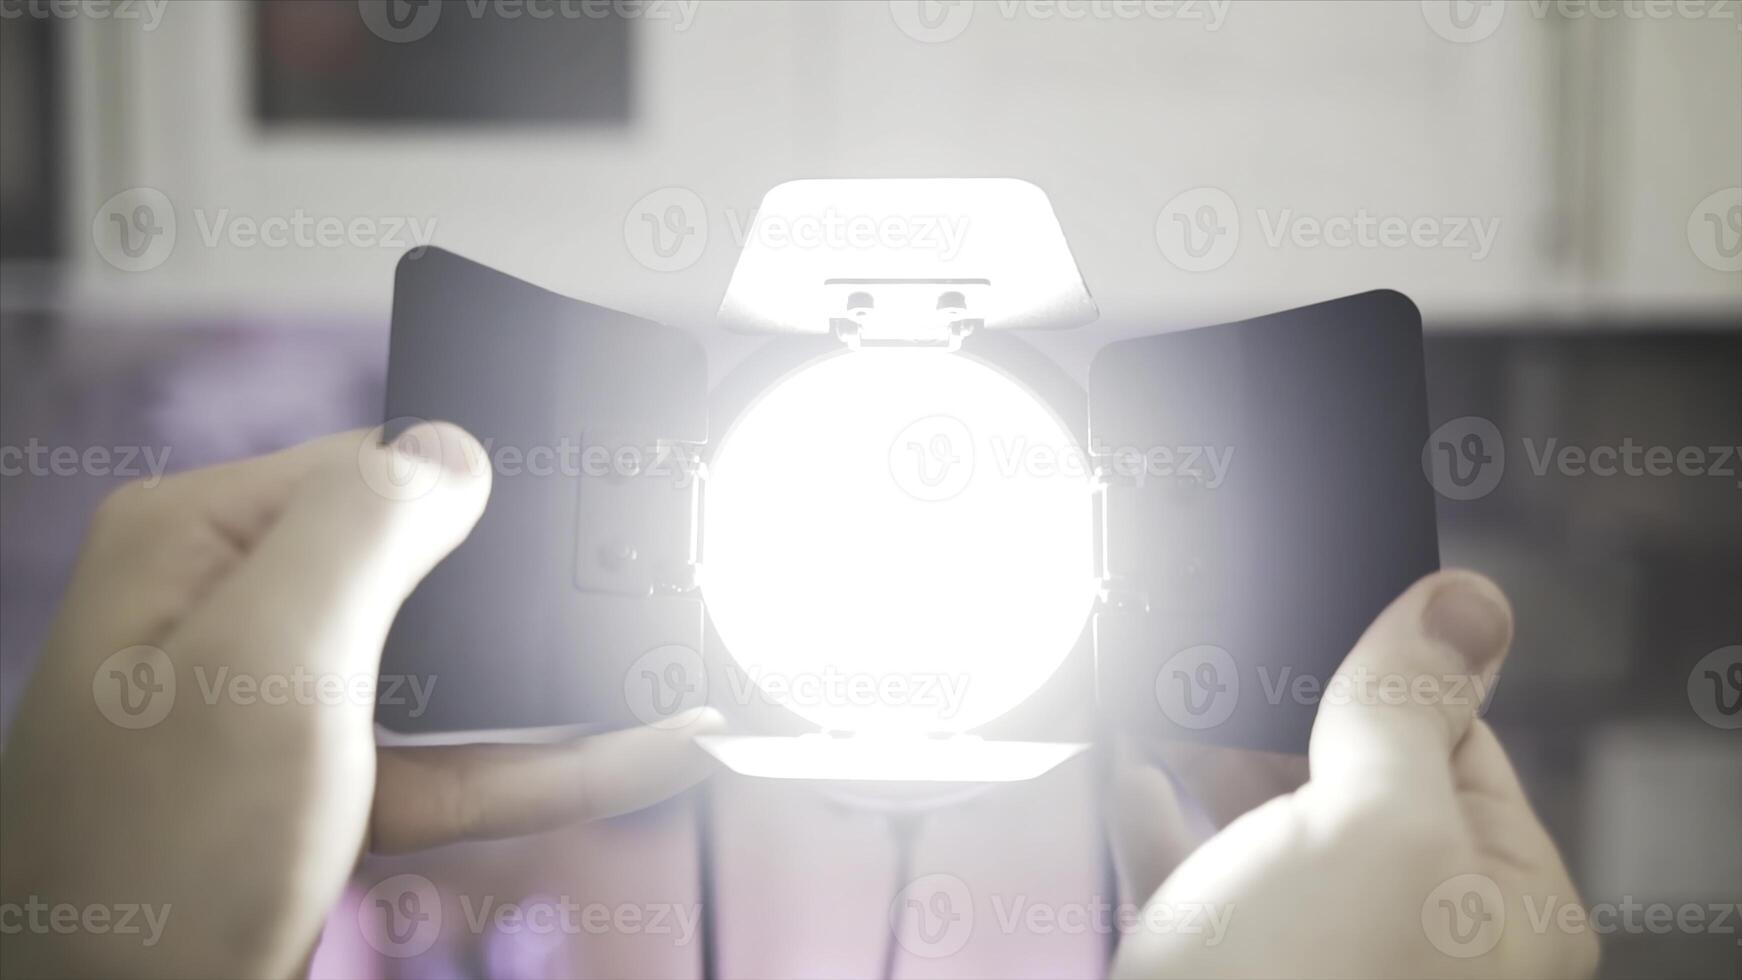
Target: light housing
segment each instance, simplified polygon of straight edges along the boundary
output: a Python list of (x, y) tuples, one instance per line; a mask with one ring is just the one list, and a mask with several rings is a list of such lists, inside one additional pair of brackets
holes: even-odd
[[(1252, 320), (1119, 342), (1094, 356), (1085, 391), (1068, 383), (1042, 393), (1092, 463), (1093, 577), (1098, 586), (1086, 636), (1067, 665), (1012, 711), (1010, 694), (989, 699), (981, 727), (853, 723), (851, 737), (801, 740), (836, 723), (759, 697), (746, 706), (744, 735), (712, 739), (711, 749), (740, 771), (809, 777), (834, 766), (833, 778), (989, 780), (1032, 775), (1070, 754), (1091, 730), (1124, 731), (1280, 751), (1304, 751), (1316, 703), (1264, 695), (1306, 679), (1323, 685), (1364, 627), (1392, 596), (1438, 564), (1432, 491), (1418, 464), (1427, 433), (1419, 314), (1404, 296), (1378, 291)], [(477, 530), (407, 600), (388, 638), (383, 674), (437, 674), (444, 682), (421, 715), (383, 704), (377, 717), (391, 728), (425, 731), (662, 723), (690, 706), (736, 700), (732, 681), (755, 656), (726, 621), (709, 624), (705, 461), (731, 450), (714, 436), (740, 415), (709, 399), (706, 351), (688, 333), (550, 293), (435, 248), (402, 260), (395, 294), (386, 438), (421, 417), (454, 420), (494, 448), (495, 491)], [(1033, 293), (1070, 323), (1089, 301), (1070, 260), (1051, 278), (989, 250), (942, 276), (859, 247), (823, 262), (814, 251), (753, 234), (721, 314), (734, 327), (778, 331), (768, 347), (847, 357), (979, 358), (1003, 328), (1047, 323), (942, 287), (940, 279), (980, 281), (994, 293), (1027, 277), (1049, 285)], [(926, 213), (949, 201), (989, 200), (965, 181), (842, 181), (840, 198), (889, 219), (902, 190), (930, 202), (903, 213)], [(1044, 217), (1028, 232), (1000, 231), (1004, 253), (1060, 254), (1058, 223), (1022, 182), (991, 181), (1016, 197), (1011, 212)], [(1211, 716), (1183, 715), (1163, 690), (1177, 679), (1201, 678), (1209, 665), (1215, 690), (1243, 692)], [(531, 451), (567, 448), (636, 465), (533, 473)], [(805, 315), (778, 290), (777, 258), (788, 259), (823, 308)], [(841, 317), (835, 299), (866, 309), (924, 309), (929, 294), (933, 317)], [(762, 319), (747, 315), (755, 295), (783, 297)], [(1223, 450), (1232, 466), (1206, 470), (1204, 450)], [(839, 279), (850, 279), (867, 296), (840, 298)], [(767, 212), (789, 222), (802, 215), (789, 202)], [(828, 182), (801, 182), (811, 202)]]

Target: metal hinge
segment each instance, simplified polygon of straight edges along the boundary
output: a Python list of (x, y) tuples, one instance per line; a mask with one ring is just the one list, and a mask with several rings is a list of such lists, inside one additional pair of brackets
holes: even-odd
[(830, 330), (852, 349), (883, 346), (938, 347), (953, 351), (959, 348), (964, 338), (985, 324), (983, 318), (970, 312), (984, 308), (983, 298), (991, 283), (983, 279), (831, 279), (824, 282), (827, 307), (843, 311), (829, 320)]
[(1095, 560), (1102, 609), (1196, 615), (1208, 614), (1221, 604), (1220, 557), (1231, 544), (1220, 501), (1200, 473), (1183, 473), (1160, 476), (1149, 474), (1142, 459), (1096, 454), (1092, 487), (1095, 530)]
[(687, 594), (695, 589), (699, 549), (700, 501), (705, 474), (700, 445), (635, 434), (629, 429), (594, 428), (585, 434), (579, 479), (575, 584), (580, 591), (639, 597)]

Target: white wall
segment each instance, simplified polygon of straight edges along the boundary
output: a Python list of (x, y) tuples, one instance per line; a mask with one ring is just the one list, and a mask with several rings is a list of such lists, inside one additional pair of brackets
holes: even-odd
[[(67, 206), (76, 245), (72, 305), (114, 311), (386, 314), (395, 252), (376, 248), (206, 247), (197, 219), (285, 215), (394, 216), (435, 222), (435, 241), (566, 293), (699, 327), (710, 322), (736, 256), (735, 230), (770, 185), (795, 176), (1006, 175), (1028, 177), (1049, 192), (1112, 334), (1238, 316), (1380, 286), (1409, 291), (1434, 322), (1583, 318), (1640, 312), (1742, 313), (1742, 271), (1689, 238), (1703, 199), (1742, 184), (1742, 33), (1735, 18), (1599, 18), (1583, 4), (1458, 5), (1473, 20), (1453, 23), (1443, 2), (1117, 4), (988, 2), (964, 9), (898, 3), (704, 3), (686, 30), (667, 20), (637, 23), (639, 124), (628, 132), (261, 131), (248, 117), (247, 12), (241, 4), (176, 2), (153, 32), (114, 22), (79, 22), (75, 63), (78, 177)], [(151, 272), (119, 273), (98, 254), (85, 230), (110, 194), (142, 184), (165, 192), (180, 219), (175, 251)], [(687, 269), (661, 273), (637, 261), (642, 208), (664, 211), (668, 186), (694, 190), (705, 216), (707, 243)], [(1204, 186), (1227, 196), (1185, 199), (1189, 218), (1204, 201), (1233, 202), (1240, 242), (1216, 268), (1189, 272), (1169, 259), (1176, 195)], [(1308, 245), (1312, 222), (1365, 214), (1452, 239), (1441, 247)], [(1479, 258), (1476, 227), (1494, 234)], [(1711, 204), (1722, 221), (1730, 198)]]

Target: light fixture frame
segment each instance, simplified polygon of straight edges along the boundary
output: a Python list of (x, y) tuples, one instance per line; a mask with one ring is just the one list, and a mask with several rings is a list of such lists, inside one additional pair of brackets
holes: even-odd
[[(1174, 657), (1220, 644), (1223, 662), (1255, 690), (1265, 669), (1281, 668), (1323, 684), (1384, 602), (1439, 565), (1433, 490), (1420, 468), (1427, 420), (1420, 314), (1406, 296), (1379, 290), (1268, 316), (1116, 342), (1094, 357), (1086, 390), (1014, 336), (989, 329), (933, 331), (905, 342), (960, 347), (959, 357), (996, 352), (1023, 365), (1013, 377), (1040, 397), (1092, 453), (1111, 447), (1224, 442), (1240, 452), (1226, 488), (1185, 481), (1127, 481), (1109, 467), (1097, 482), (1098, 559), (1105, 588), (1091, 626), (1049, 684), (1017, 710), (973, 734), (1032, 739), (1027, 709), (1056, 695), (1084, 710), (1047, 713), (1046, 720), (1069, 719), (1069, 738), (1100, 738), (1108, 729), (1282, 752), (1303, 752), (1317, 704), (1248, 697), (1215, 724), (1198, 725), (1165, 710), (1160, 691)], [(409, 597), (390, 633), (382, 664), (383, 675), (435, 674), (447, 681), (422, 715), (382, 704), (377, 720), (398, 730), (441, 731), (659, 722), (637, 707), (629, 685), (639, 659), (662, 650), (686, 650), (707, 670), (705, 652), (719, 649), (695, 585), (701, 491), (649, 473), (615, 471), (563, 479), (498, 478), (479, 528)], [(686, 332), (549, 292), (439, 249), (426, 247), (402, 259), (396, 285), (384, 438), (423, 418), (445, 418), (499, 444), (575, 441), (590, 449), (628, 450), (698, 468), (723, 407), (754, 398), (756, 365), (801, 363), (855, 339), (832, 324), (782, 331), (710, 393), (705, 350)], [(1088, 684), (1070, 666), (1088, 662)]]

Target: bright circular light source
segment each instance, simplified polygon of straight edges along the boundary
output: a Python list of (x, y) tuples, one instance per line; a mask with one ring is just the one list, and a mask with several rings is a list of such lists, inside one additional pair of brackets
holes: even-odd
[(1062, 423), (1028, 391), (995, 369), (963, 355), (916, 349), (869, 349), (824, 359), (786, 378), (752, 404), (725, 436), (710, 467), (703, 525), (701, 588), (719, 636), (739, 667), (769, 698), (829, 731), (961, 732), (1006, 713), (1043, 685), (1066, 657), (1083, 627), (1094, 595), (1090, 483), (1084, 455)]

